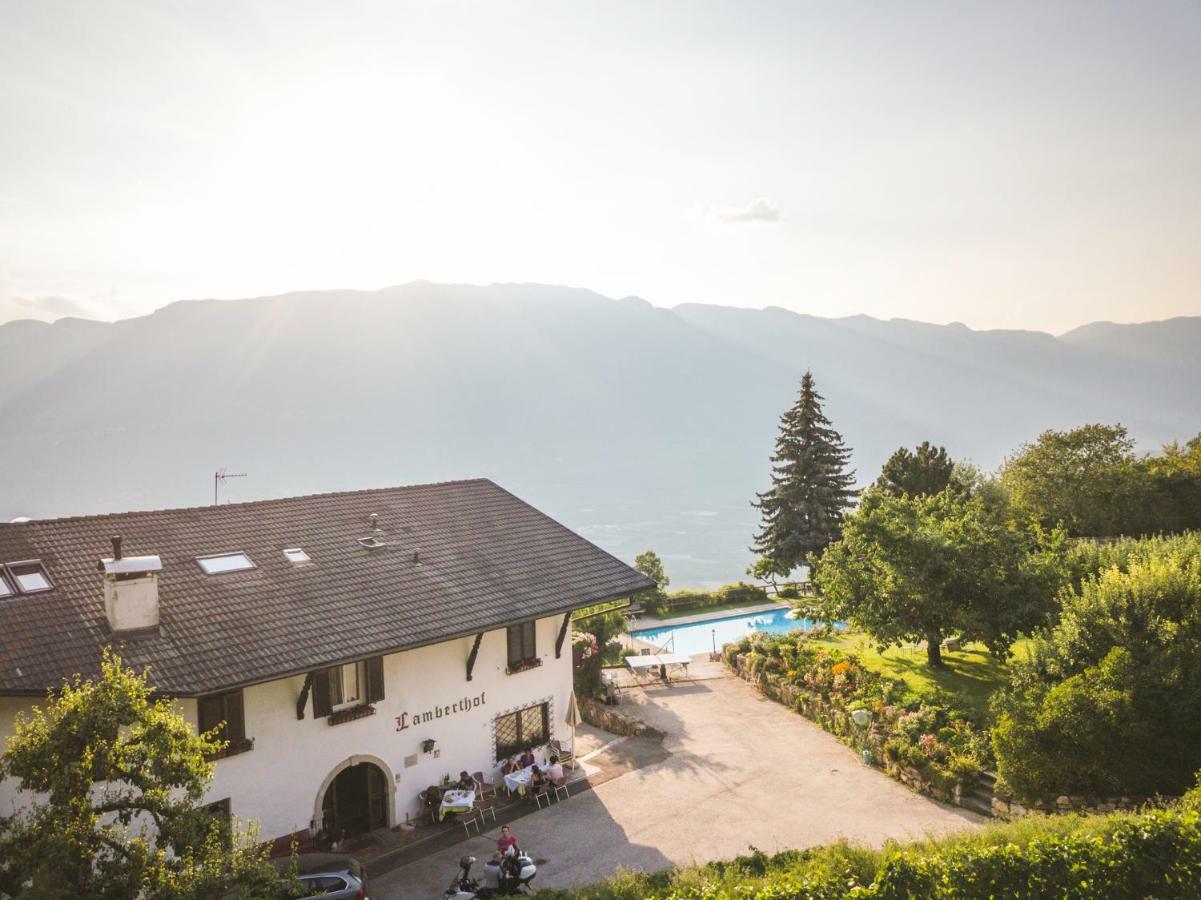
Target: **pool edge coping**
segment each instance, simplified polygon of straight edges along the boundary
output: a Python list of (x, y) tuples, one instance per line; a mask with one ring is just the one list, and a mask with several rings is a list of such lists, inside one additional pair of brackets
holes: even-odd
[[(783, 601), (777, 601), (764, 604), (757, 604), (747, 607), (678, 617), (670, 619), (660, 619), (653, 617), (641, 618), (631, 625), (629, 633), (631, 637), (637, 637), (635, 632), (656, 629), (682, 626), (726, 619), (731, 619), (759, 613), (791, 608), (791, 604)], [(652, 624), (643, 624), (645, 621)]]

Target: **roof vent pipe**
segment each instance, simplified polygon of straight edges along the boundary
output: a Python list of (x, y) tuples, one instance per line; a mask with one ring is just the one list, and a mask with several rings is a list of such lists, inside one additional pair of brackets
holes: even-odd
[(113, 561), (119, 561), (122, 559), (122, 553), (121, 549), (122, 539), (118, 534), (111, 537), (111, 541), (113, 550)]

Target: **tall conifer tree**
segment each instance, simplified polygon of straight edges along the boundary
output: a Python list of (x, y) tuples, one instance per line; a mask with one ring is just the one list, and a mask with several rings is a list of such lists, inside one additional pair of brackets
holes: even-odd
[(752, 550), (770, 560), (773, 569), (782, 574), (790, 572), (839, 538), (843, 512), (854, 495), (854, 472), (847, 469), (850, 451), (822, 411), (823, 397), (815, 391), (812, 375), (807, 371), (803, 377), (798, 401), (782, 416), (772, 464), (771, 489), (759, 494), (753, 504), (761, 512), (762, 525)]

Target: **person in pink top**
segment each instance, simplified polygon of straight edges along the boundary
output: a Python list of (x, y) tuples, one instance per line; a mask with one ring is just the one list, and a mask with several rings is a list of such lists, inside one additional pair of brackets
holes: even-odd
[(557, 756), (550, 757), (550, 764), (545, 770), (547, 776), (553, 784), (556, 784), (564, 778), (564, 772)]
[(497, 841), (498, 852), (503, 855), (507, 855), (511, 847), (515, 853), (518, 848), (518, 843), (516, 838), (512, 834), (508, 824), (501, 827), (499, 839)]

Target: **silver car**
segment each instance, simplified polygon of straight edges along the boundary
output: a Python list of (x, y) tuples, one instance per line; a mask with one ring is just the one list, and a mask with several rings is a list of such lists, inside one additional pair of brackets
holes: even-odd
[[(287, 883), (281, 885), (281, 898), (292, 900), (309, 900), (314, 897), (323, 900), (369, 900), (367, 892), (367, 877), (362, 865), (357, 859), (346, 855), (334, 853), (309, 853), (298, 855), (296, 873), (303, 892), (298, 897)], [(292, 857), (282, 857), (273, 861), (281, 875), (286, 878), (291, 874)]]

